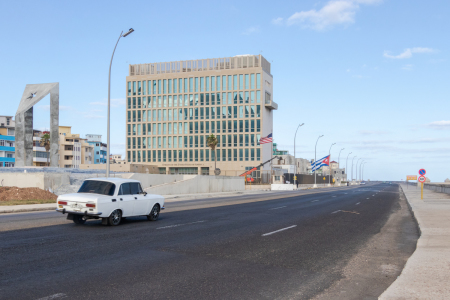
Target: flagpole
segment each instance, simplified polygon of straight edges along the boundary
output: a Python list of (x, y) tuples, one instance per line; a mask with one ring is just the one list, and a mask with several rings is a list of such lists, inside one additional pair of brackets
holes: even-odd
[[(315, 165), (314, 170), (314, 176), (315, 182), (313, 188), (317, 188), (316, 179), (316, 171), (317, 167)], [(316, 142), (315, 149), (315, 157), (314, 164), (316, 164), (316, 152), (318, 140), (322, 137), (324, 136), (322, 135), (320, 136), (319, 136)]]

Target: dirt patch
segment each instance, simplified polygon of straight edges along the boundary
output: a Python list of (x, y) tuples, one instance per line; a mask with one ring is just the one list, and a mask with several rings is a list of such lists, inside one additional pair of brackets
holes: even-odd
[(57, 198), (57, 195), (47, 191), (37, 188), (29, 188), (7, 187), (0, 187), (0, 205), (11, 205), (11, 203), (18, 204), (31, 204), (33, 204), (29, 202), (42, 203), (48, 203), (55, 202)]

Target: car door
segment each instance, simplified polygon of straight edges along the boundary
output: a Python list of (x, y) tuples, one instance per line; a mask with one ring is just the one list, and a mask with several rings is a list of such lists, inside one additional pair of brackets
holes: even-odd
[(148, 204), (147, 197), (141, 193), (143, 192), (139, 182), (132, 182), (134, 183), (130, 183), (132, 195), (135, 199), (134, 204), (133, 214), (136, 215), (145, 215), (149, 214), (150, 209), (148, 208)]
[(135, 199), (131, 193), (131, 188), (130, 183), (122, 183), (120, 187), (119, 194), (118, 192), (119, 207), (122, 211), (122, 216), (124, 217), (133, 216), (133, 208)]

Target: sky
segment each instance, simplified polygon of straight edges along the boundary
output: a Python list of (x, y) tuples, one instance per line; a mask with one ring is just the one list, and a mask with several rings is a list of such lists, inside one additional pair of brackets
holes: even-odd
[[(135, 32), (120, 41), (114, 57), (111, 81), (111, 153), (125, 154), (125, 82), (129, 64), (226, 57), (245, 54), (262, 54), (271, 64), (274, 81), (273, 99), (279, 105), (274, 114), (273, 137), (279, 149), (294, 152), (294, 134), (299, 123), (306, 123), (298, 132), (296, 142), (296, 157), (314, 159), (317, 137), (324, 135), (317, 143), (317, 158), (329, 154), (331, 144), (331, 160), (339, 161), (342, 167), (351, 168), (351, 161), (364, 161), (364, 178), (374, 180), (404, 180), (407, 175), (416, 175), (420, 168), (425, 168), (431, 182), (441, 182), (450, 177), (447, 167), (450, 159), (450, 87), (449, 54), (450, 2), (445, 0), (414, 0), (248, 1), (18, 1), (0, 2), (0, 25), (3, 30), (0, 45), (0, 115), (15, 115), (26, 84), (60, 82), (60, 125), (72, 126), (72, 132), (82, 134), (102, 134), (106, 143), (106, 108), (109, 64), (113, 48), (121, 32), (133, 27)], [(34, 129), (49, 129), (49, 97), (45, 97), (35, 108)]]

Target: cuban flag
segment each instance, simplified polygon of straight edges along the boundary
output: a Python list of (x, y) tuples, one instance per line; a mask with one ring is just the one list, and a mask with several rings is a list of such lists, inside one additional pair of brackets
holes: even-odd
[(327, 156), (320, 159), (315, 162), (311, 162), (312, 171), (314, 172), (315, 171), (319, 169), (323, 166), (329, 166), (330, 155)]
[(272, 134), (271, 132), (267, 137), (264, 137), (260, 138), (260, 144), (271, 143), (273, 141)]

